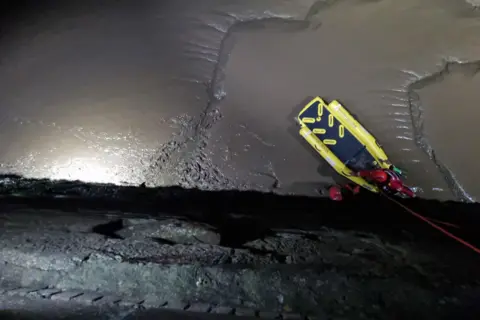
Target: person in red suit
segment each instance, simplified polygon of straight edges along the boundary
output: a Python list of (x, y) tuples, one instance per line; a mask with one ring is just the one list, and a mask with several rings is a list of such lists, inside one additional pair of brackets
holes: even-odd
[[(389, 169), (375, 169), (371, 170), (361, 170), (354, 175), (364, 178), (367, 181), (376, 185), (382, 190), (391, 193), (399, 193), (411, 197), (415, 197), (414, 193), (411, 189), (404, 185), (397, 173)], [(334, 186), (330, 188), (329, 193), (330, 198), (335, 201), (342, 201), (346, 193), (355, 195), (359, 193), (360, 189), (358, 185), (353, 186), (349, 183), (343, 188), (339, 186)]]
[(358, 194), (360, 191), (360, 186), (352, 183), (349, 183), (342, 187), (337, 185), (336, 185), (329, 188), (329, 196), (331, 200), (338, 201), (342, 201), (346, 196), (347, 198)]

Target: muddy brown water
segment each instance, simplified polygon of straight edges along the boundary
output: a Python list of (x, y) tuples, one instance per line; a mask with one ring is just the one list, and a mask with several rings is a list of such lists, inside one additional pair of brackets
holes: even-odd
[[(343, 1), (321, 10), (312, 18), (313, 26), (304, 32), (248, 31), (235, 34), (236, 44), (227, 67), (226, 97), (222, 104), (222, 111), (225, 117), (216, 128), (217, 132), (225, 132), (226, 128), (237, 126), (237, 131), (224, 139), (224, 146), (240, 145), (249, 146), (236, 157), (234, 168), (251, 168), (262, 163), (266, 173), (269, 166), (283, 186), (299, 186), (298, 182), (310, 182), (319, 178), (319, 162), (316, 156), (304, 150), (308, 144), (299, 144), (297, 138), (285, 130), (293, 121), (289, 116), (292, 107), (304, 96), (319, 95), (328, 100), (339, 99), (381, 142), (394, 163), (408, 171), (408, 182), (421, 188), (423, 196), (443, 199), (468, 196), (458, 190), (458, 181), (471, 196), (480, 194), (475, 182), (479, 178), (476, 169), (475, 149), (477, 112), (475, 108), (478, 79), (471, 75), (455, 79), (444, 73), (445, 82), (435, 76), (418, 93), (414, 84), (445, 69), (447, 62), (472, 62), (480, 58), (480, 18), (459, 3), (457, 7), (441, 1), (385, 1)], [(421, 99), (423, 112), (420, 119), (412, 118), (410, 100), (417, 94)], [(434, 162), (428, 155), (426, 141), (435, 149), (439, 148)], [(448, 172), (439, 169), (439, 163), (455, 174), (456, 180), (445, 176)], [(470, 137), (463, 140), (456, 139), (457, 135), (465, 135), (469, 129)], [(428, 139), (416, 139), (419, 131)], [(248, 131), (255, 131), (255, 137)]]
[(210, 1), (144, 1), (136, 5), (124, 0), (108, 7), (86, 2), (72, 7), (50, 4), (19, 16), (1, 36), (0, 85), (0, 160), (2, 173), (19, 173), (26, 176), (132, 184), (167, 185), (207, 188), (242, 188), (313, 194), (318, 184), (330, 183), (337, 178), (296, 134), (293, 117), (306, 97), (319, 95), (328, 100), (339, 98), (381, 142), (394, 163), (408, 170), (408, 182), (421, 189), (424, 197), (444, 199), (473, 199), (480, 196), (480, 189), (477, 185), (475, 126), (478, 79), (475, 72), (480, 55), (480, 16), (466, 1), (363, 0), (315, 1)]
[(444, 174), (450, 175), (459, 182), (458, 187), (463, 189), (468, 194), (478, 199), (478, 182), (480, 177), (478, 171), (479, 148), (480, 144), (478, 139), (480, 135), (478, 122), (480, 118), (477, 107), (480, 101), (480, 74), (480, 63), (452, 64), (443, 75), (437, 77), (429, 84), (418, 91), (418, 97), (424, 113), (424, 135), (426, 142), (430, 144), (435, 157), (439, 160), (444, 167)]

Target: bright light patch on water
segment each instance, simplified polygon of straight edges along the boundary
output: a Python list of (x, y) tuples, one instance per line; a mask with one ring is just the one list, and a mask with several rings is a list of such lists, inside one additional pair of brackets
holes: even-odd
[(120, 183), (115, 174), (115, 167), (108, 167), (105, 163), (101, 163), (100, 159), (81, 157), (75, 157), (63, 162), (59, 162), (54, 165), (51, 170), (52, 171), (50, 177), (54, 180), (79, 180), (84, 182), (99, 183)]

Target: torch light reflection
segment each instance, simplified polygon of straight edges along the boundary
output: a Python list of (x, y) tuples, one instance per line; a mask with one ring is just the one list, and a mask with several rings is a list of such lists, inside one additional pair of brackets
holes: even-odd
[(106, 163), (102, 163), (98, 158), (74, 157), (62, 163), (60, 161), (52, 166), (50, 177), (55, 180), (79, 180), (84, 182), (97, 183), (108, 183), (119, 184), (122, 182), (117, 178), (118, 170), (117, 172), (118, 167), (109, 165)]

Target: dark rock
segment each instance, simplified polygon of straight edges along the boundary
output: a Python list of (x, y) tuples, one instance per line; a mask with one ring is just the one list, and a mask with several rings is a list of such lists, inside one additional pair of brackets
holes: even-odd
[(53, 300), (62, 301), (69, 301), (76, 297), (77, 297), (83, 294), (83, 292), (82, 291), (74, 290), (68, 290), (54, 295), (50, 298)]
[(197, 244), (201, 243), (205, 244), (216, 245), (220, 244), (220, 234), (216, 232), (211, 228), (209, 226), (197, 223), (176, 220), (155, 221), (149, 220), (149, 223), (133, 223), (125, 228), (116, 232), (116, 234), (124, 238), (135, 237), (153, 238), (158, 240), (162, 239), (167, 242), (182, 244)]
[(111, 295), (107, 295), (109, 296), (104, 296), (101, 298), (93, 302), (96, 304), (101, 305), (109, 305), (119, 303), (117, 302), (121, 301), (121, 298)]
[(265, 311), (261, 311), (260, 313), (259, 311), (259, 317), (263, 319), (279, 319), (280, 317), (280, 313), (276, 312)]
[(46, 288), (44, 287), (29, 287), (25, 288), (19, 288), (12, 290), (9, 291), (5, 290), (7, 295), (12, 296), (16, 295), (21, 296), (27, 296), (25, 295), (41, 290)]
[(196, 303), (191, 305), (185, 310), (189, 311), (194, 312), (208, 312), (211, 310), (211, 306), (208, 304), (200, 303)]
[(238, 316), (251, 316), (251, 317), (255, 316), (255, 310), (244, 308), (236, 308), (234, 314)]
[(190, 304), (180, 301), (169, 301), (164, 307), (164, 308), (169, 309), (181, 310), (185, 310), (189, 305)]
[(233, 314), (233, 308), (221, 306), (217, 306), (213, 308), (212, 307), (211, 313), (220, 314)]
[(59, 293), (62, 291), (59, 289), (44, 289), (37, 292), (36, 293), (41, 296), (45, 298), (49, 298), (55, 294)]
[(144, 300), (143, 299), (127, 298), (128, 299), (123, 299), (118, 302), (119, 305), (125, 307), (127, 307), (138, 306), (144, 302)]
[(302, 319), (302, 316), (300, 314), (294, 313), (283, 313), (282, 315), (282, 319), (289, 320), (297, 320)]
[(103, 295), (99, 293), (93, 292), (82, 292), (84, 293), (80, 296), (78, 296), (74, 297), (74, 300), (81, 303), (89, 304), (93, 303), (98, 300), (104, 297), (103, 296)]

